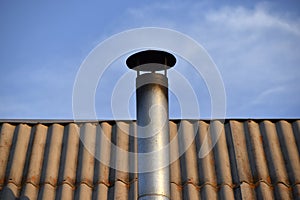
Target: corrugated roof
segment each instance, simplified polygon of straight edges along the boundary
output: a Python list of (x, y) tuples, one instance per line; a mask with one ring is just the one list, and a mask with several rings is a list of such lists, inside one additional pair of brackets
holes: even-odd
[[(109, 163), (113, 163), (120, 169), (135, 169), (137, 165), (136, 158), (115, 152), (109, 143), (103, 142), (102, 137), (106, 137), (114, 144), (127, 152), (136, 152), (136, 123), (129, 121), (108, 121), (75, 123), (64, 121), (43, 122), (27, 121), (1, 122), (0, 149), (0, 194), (4, 200), (16, 197), (34, 199), (137, 199), (137, 174), (116, 170), (105, 165), (97, 160), (90, 152), (92, 151), (103, 160)], [(182, 149), (187, 151), (170, 165), (171, 175), (171, 199), (177, 200), (184, 199), (275, 199), (300, 199), (300, 163), (299, 159), (300, 145), (300, 120), (290, 120), (226, 120), (224, 124), (215, 121), (223, 130), (218, 141), (211, 152), (203, 158), (199, 158), (198, 153), (207, 133), (210, 142), (214, 135), (209, 130), (209, 121), (182, 120), (170, 121), (170, 138), (176, 140), (171, 147), (171, 158), (178, 158)], [(88, 145), (89, 151), (84, 147), (82, 140)], [(178, 134), (179, 124), (181, 131), (179, 137), (174, 137)], [(195, 123), (199, 126), (195, 136)]]

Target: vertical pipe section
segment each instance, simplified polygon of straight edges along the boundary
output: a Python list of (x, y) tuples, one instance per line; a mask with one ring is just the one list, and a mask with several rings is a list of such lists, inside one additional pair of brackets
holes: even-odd
[(138, 191), (138, 200), (170, 200), (170, 193), (169, 158), (169, 150), (168, 146), (169, 140), (168, 106), (168, 78), (162, 74), (154, 73), (145, 73), (147, 74), (138, 75), (136, 82), (137, 90), (137, 114), (138, 136), (138, 169), (139, 173), (138, 184), (139, 184)]

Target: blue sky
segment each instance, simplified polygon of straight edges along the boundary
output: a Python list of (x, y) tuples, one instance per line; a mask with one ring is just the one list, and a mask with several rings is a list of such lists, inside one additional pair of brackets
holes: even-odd
[[(149, 27), (157, 27), (168, 28), (181, 32), (193, 38), (205, 48), (218, 67), (224, 82), (227, 99), (227, 118), (300, 118), (300, 89), (299, 84), (300, 66), (300, 2), (295, 0), (281, 1), (198, 1), (194, 0), (150, 1), (145, 1), (45, 1), (41, 2), (27, 1), (0, 1), (0, 69), (0, 119), (31, 119), (72, 119), (72, 96), (73, 86), (79, 67), (90, 51), (102, 41), (115, 34), (132, 28)], [(191, 66), (185, 61), (179, 59), (176, 67), (190, 82), (198, 98), (200, 110), (200, 116), (191, 113), (182, 115), (179, 104), (173, 94), (170, 99), (170, 118), (210, 118), (210, 97), (204, 82), (201, 77), (195, 75)], [(122, 57), (111, 65), (99, 83), (95, 98), (97, 115), (99, 119), (110, 119), (114, 118), (111, 111), (111, 95), (115, 82), (128, 70), (124, 64), (126, 57)], [(129, 111), (134, 119), (135, 98), (131, 97)], [(170, 77), (170, 84), (176, 85), (176, 81)], [(134, 79), (131, 84), (134, 88)], [(122, 99), (119, 105), (123, 105)]]

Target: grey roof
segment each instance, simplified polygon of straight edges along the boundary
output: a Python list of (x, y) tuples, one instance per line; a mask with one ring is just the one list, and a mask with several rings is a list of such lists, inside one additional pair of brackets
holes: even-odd
[[(101, 137), (106, 136), (111, 142), (125, 151), (136, 152), (136, 124), (132, 121), (107, 121), (74, 123), (69, 121), (24, 121), (20, 120), (1, 122), (0, 149), (0, 194), (3, 199), (11, 199), (15, 197), (33, 199), (137, 199), (137, 173), (131, 173), (115, 170), (98, 161), (83, 145), (77, 133), (85, 138), (91, 150), (105, 160), (112, 161), (126, 169), (136, 168), (137, 160), (129, 156), (120, 156), (118, 152), (114, 152), (108, 143), (102, 143)], [(199, 158), (198, 153), (207, 134), (210, 142), (214, 136), (208, 128), (211, 121), (199, 120), (174, 120), (169, 122), (170, 128), (170, 139), (175, 141), (171, 148), (171, 157), (177, 158), (182, 149), (186, 149), (185, 153), (177, 159), (170, 165), (171, 175), (171, 199), (242, 199), (300, 199), (300, 163), (299, 159), (300, 145), (300, 120), (293, 119), (283, 120), (232, 120), (225, 120), (224, 125), (218, 121), (212, 121), (211, 124), (221, 126), (223, 130), (218, 141), (211, 152), (203, 158)], [(194, 135), (195, 122), (199, 127)], [(178, 129), (182, 130), (177, 138)], [(130, 135), (126, 134), (127, 129)], [(100, 126), (102, 131), (98, 131)]]

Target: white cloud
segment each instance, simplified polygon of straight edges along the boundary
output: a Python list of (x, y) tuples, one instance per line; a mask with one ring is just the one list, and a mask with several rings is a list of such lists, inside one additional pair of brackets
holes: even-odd
[(273, 97), (276, 96), (281, 96), (281, 94), (282, 94), (288, 90), (288, 88), (286, 88), (283, 86), (276, 86), (278, 87), (270, 88), (261, 92), (252, 103), (252, 104), (256, 105), (254, 104), (260, 104), (265, 103)]
[[(299, 99), (297, 92), (293, 92), (296, 78), (300, 73), (300, 69), (298, 66), (300, 62), (299, 50), (300, 44), (300, 19), (297, 14), (282, 10), (274, 9), (273, 3), (258, 3), (253, 7), (226, 5), (217, 7), (207, 3), (197, 3), (188, 5), (186, 2), (177, 1), (177, 3), (167, 5), (173, 8), (169, 12), (176, 12), (178, 16), (170, 14), (167, 9), (164, 10), (166, 14), (157, 15), (162, 9), (157, 6), (151, 6), (137, 8), (137, 12), (141, 15), (130, 15), (139, 26), (155, 25), (159, 26), (170, 27), (187, 34), (191, 36), (206, 48), (219, 68), (223, 77), (228, 96), (228, 112), (230, 117), (240, 116), (249, 117), (257, 116), (262, 114), (262, 112), (277, 115), (275, 111), (277, 106), (288, 106), (290, 111), (296, 106), (300, 107), (299, 103), (286, 104), (290, 98)], [(264, 108), (255, 106), (265, 104), (272, 98), (273, 104)], [(190, 81), (196, 80), (193, 72), (186, 72)], [(200, 92), (196, 91), (199, 99), (201, 99)], [(130, 11), (134, 14), (134, 8)], [(290, 113), (285, 113), (288, 117)]]
[(236, 31), (246, 30), (247, 31), (252, 31), (256, 29), (268, 29), (273, 28), (289, 32), (294, 34), (300, 37), (300, 21), (298, 20), (284, 19), (283, 16), (277, 16), (269, 12), (267, 7), (258, 5), (253, 10), (242, 7), (225, 7), (217, 11), (211, 11), (206, 14), (206, 20), (213, 23), (220, 23)]

